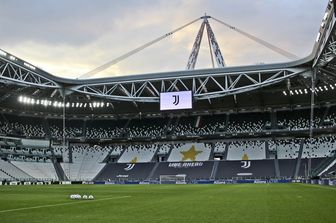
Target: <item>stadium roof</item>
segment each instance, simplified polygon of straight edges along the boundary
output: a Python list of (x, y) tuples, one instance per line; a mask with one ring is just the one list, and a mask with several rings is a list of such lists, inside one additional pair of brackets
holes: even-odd
[[(82, 108), (79, 113), (88, 114), (100, 114), (96, 111), (99, 107), (102, 114), (133, 112), (158, 112), (158, 104), (160, 92), (192, 90), (195, 102), (194, 111), (201, 110), (226, 110), (243, 109), (256, 107), (261, 108), (276, 106), (290, 106), (310, 104), (311, 77), (315, 76), (317, 103), (332, 103), (336, 102), (333, 91), (336, 86), (334, 39), (335, 35), (335, 18), (334, 1), (330, 1), (326, 11), (326, 15), (323, 19), (313, 51), (309, 56), (303, 59), (285, 63), (244, 66), (168, 72), (83, 80), (79, 79), (67, 79), (54, 76), (40, 69), (31, 63), (20, 59), (16, 56), (2, 50), (0, 52), (0, 88), (3, 111), (12, 110), (26, 110), (32, 112), (46, 112), (45, 108), (37, 106), (32, 106), (38, 99), (41, 106), (41, 101), (49, 100), (56, 104), (54, 111), (59, 114), (62, 110), (58, 108), (69, 104), (67, 112), (78, 114), (78, 108)], [(33, 100), (26, 103), (23, 109), (19, 109), (18, 102), (23, 96)], [(130, 111), (130, 105), (134, 106), (134, 110)], [(98, 107), (92, 103), (100, 103)]]

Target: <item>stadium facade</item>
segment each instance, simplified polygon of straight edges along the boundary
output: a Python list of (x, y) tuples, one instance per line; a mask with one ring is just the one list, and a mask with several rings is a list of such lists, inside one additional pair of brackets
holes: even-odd
[[(188, 65), (188, 70), (97, 79), (67, 79), (54, 76), (8, 52), (0, 50), (0, 90), (1, 94), (0, 139), (0, 178), (4, 181), (46, 181), (125, 182), (215, 182), (238, 180), (283, 180), (321, 178), (335, 178), (336, 164), (336, 89), (335, 34), (336, 12), (334, 1), (329, 1), (312, 53), (305, 58), (285, 63), (232, 67), (225, 67), (223, 58), (214, 53), (219, 69), (190, 70), (197, 57), (197, 43), (194, 47)], [(162, 93), (177, 93), (185, 91), (192, 92), (192, 109), (160, 111), (160, 97)], [(216, 42), (207, 23), (208, 16), (203, 18), (212, 43)], [(217, 46), (213, 44), (213, 52), (220, 52)]]

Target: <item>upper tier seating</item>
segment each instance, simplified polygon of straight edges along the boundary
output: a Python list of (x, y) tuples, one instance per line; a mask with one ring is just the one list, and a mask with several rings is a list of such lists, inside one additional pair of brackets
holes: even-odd
[(129, 163), (146, 162), (150, 162), (153, 158), (153, 157), (157, 150), (157, 145), (153, 144), (154, 145), (131, 145), (126, 148), (122, 154), (118, 161), (118, 163)]
[(174, 148), (172, 150), (168, 159), (169, 162), (192, 161), (204, 161), (209, 160), (209, 158), (211, 151), (211, 147), (209, 144), (199, 143), (188, 143), (186, 144), (174, 144)]
[(265, 142), (257, 141), (242, 141), (240, 142), (231, 142), (228, 147), (228, 153), (227, 160), (257, 160), (266, 159)]

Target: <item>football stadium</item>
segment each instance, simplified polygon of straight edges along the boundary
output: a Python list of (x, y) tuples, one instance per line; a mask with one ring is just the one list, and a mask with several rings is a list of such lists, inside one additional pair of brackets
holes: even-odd
[[(21, 59), (20, 52), (14, 53), (0, 47), (0, 222), (231, 222), (336, 222), (336, 0), (325, 0), (325, 14), (321, 19), (320, 27), (315, 27), (317, 36), (309, 55), (301, 58), (287, 50), (216, 17), (207, 14), (173, 29), (169, 32), (142, 44), (108, 62), (97, 64), (96, 68), (72, 78), (57, 76), (42, 69), (36, 61)], [(96, 75), (154, 45), (191, 27), (197, 25), (184, 70), (100, 77)], [(228, 65), (218, 37), (213, 28), (214, 24), (237, 34), (282, 57), (285, 62), (232, 66)], [(207, 46), (211, 68), (195, 69), (203, 45)]]

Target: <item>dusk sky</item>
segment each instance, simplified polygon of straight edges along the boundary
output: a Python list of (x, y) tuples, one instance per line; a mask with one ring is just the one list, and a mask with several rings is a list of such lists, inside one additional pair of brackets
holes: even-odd
[[(0, 15), (0, 48), (41, 68), (54, 75), (70, 78), (75, 78), (137, 47), (177, 28), (201, 16), (205, 13), (261, 38), (300, 57), (307, 56), (311, 53), (328, 1), (326, 0), (186, 0), (88, 0), (1, 0)], [(201, 23), (200, 21), (98, 74), (93, 78), (104, 77), (109, 77), (122, 75), (184, 70), (195, 38)], [(261, 63), (274, 63), (288, 61), (288, 59), (260, 45), (233, 31), (213, 20), (209, 20), (225, 60), (228, 66), (237, 66)], [(196, 69), (207, 68), (211, 66), (209, 50), (205, 37), (200, 51)]]

